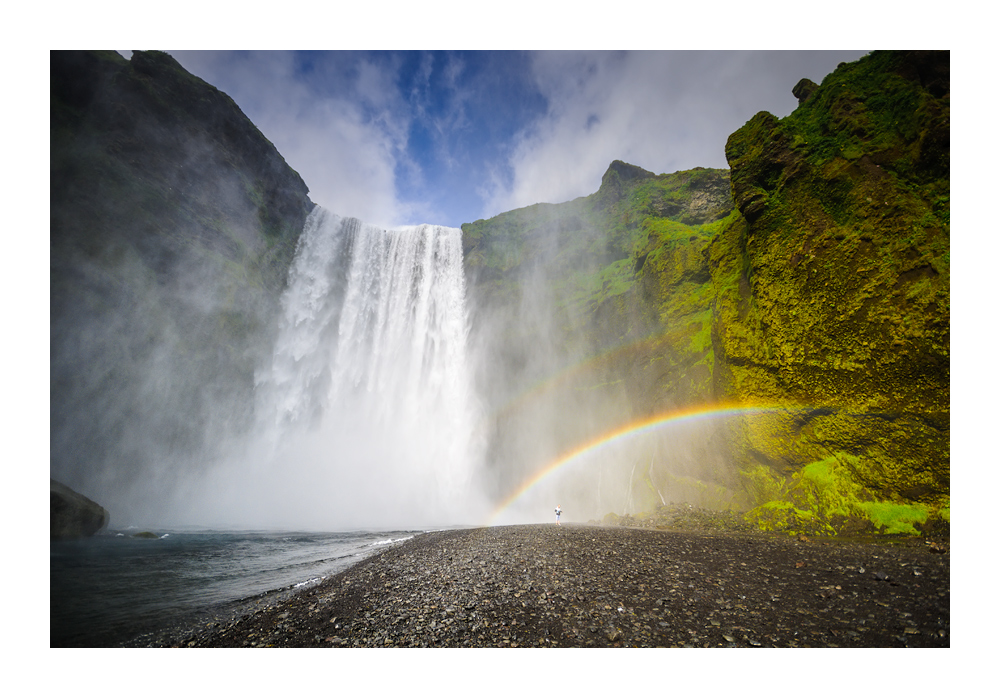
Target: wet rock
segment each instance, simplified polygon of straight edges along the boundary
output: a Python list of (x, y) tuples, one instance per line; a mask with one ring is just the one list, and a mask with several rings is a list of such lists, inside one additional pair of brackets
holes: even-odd
[(50, 477), (50, 539), (67, 539), (91, 536), (108, 526), (110, 518), (108, 511), (95, 502)]

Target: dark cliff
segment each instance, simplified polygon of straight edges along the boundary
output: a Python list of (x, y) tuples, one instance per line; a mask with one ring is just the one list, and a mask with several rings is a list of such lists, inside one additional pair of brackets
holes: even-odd
[(801, 105), (784, 120), (761, 112), (730, 137), (726, 149), (731, 171), (696, 170), (660, 176), (620, 162), (612, 163), (597, 193), (565, 204), (530, 207), (464, 226), (471, 305), (482, 321), (473, 330), (489, 359), (480, 372), (484, 394), (492, 396), (491, 451), (499, 491), (587, 437), (672, 410), (714, 404), (778, 407), (770, 413), (731, 420), (724, 428), (701, 427), (617, 457), (620, 465), (581, 475), (581, 494), (624, 480), (604, 509), (649, 510), (668, 499), (747, 510), (762, 528), (823, 532), (855, 530), (908, 531), (936, 516), (949, 517), (949, 57), (947, 52), (876, 52), (853, 64), (843, 64), (818, 86), (805, 80), (793, 87)]
[(254, 365), (270, 352), (277, 304), (304, 220), (312, 206), (306, 185), (228, 96), (188, 73), (164, 52), (136, 52), (128, 62), (115, 52), (51, 52), (51, 74), (51, 471), (53, 476), (85, 492), (99, 485), (102, 492), (120, 493), (123, 501), (132, 487), (154, 491), (223, 436), (245, 429), (251, 420)]

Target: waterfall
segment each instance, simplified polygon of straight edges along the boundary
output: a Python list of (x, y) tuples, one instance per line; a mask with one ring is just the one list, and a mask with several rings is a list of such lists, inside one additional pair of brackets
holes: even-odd
[(476, 419), (467, 354), (467, 325), (461, 230), (430, 225), (385, 229), (338, 216), (317, 206), (306, 221), (282, 300), (282, 317), (272, 363), (257, 376), (257, 407), (261, 434), (269, 437), (272, 466), (309, 491), (302, 496), (328, 509), (331, 519), (365, 525), (453, 523), (470, 514), (472, 477), (478, 458), (473, 435)]

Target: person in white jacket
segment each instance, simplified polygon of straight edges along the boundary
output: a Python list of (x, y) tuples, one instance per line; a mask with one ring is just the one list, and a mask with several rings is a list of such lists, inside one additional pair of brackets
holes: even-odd
[(558, 504), (555, 510), (556, 517), (557, 523), (557, 525), (561, 525), (560, 520), (560, 516), (562, 512), (561, 508)]

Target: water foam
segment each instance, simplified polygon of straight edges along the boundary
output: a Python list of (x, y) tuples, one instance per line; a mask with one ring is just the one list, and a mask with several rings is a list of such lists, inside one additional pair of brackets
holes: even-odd
[(467, 323), (460, 229), (426, 225), (387, 229), (340, 217), (319, 207), (308, 217), (282, 300), (283, 314), (272, 364), (258, 376), (258, 413), (274, 459), (295, 478), (295, 470), (306, 476), (297, 480), (303, 506), (327, 506), (331, 519), (356, 525), (459, 523), (464, 519), (478, 453), (473, 437), (476, 411), (467, 356)]

